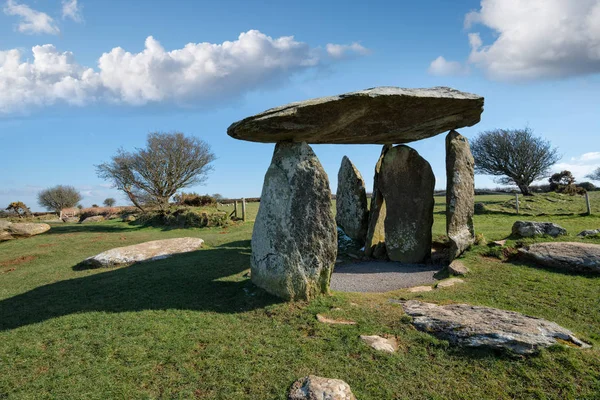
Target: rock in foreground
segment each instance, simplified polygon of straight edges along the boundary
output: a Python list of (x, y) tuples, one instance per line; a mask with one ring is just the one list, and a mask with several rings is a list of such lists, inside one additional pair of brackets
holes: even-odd
[(413, 324), (417, 329), (430, 333), (455, 345), (470, 347), (481, 347), (511, 351), (518, 354), (526, 355), (536, 353), (542, 348), (561, 343), (568, 343), (574, 347), (583, 348), (591, 347), (575, 337), (573, 333), (553, 322), (528, 316), (515, 312), (486, 307), (476, 306), (465, 304), (452, 304), (443, 306), (411, 300), (403, 304), (404, 311), (413, 318)]
[(227, 133), (233, 138), (250, 141), (272, 143), (283, 141), (338, 144), (395, 144), (406, 143), (430, 137), (450, 130), (473, 125), (480, 121), (484, 101), (483, 97), (445, 87), (439, 87), (424, 89), (406, 89), (394, 87), (378, 87), (370, 89), (334, 96), (314, 99), (293, 103), (268, 110), (262, 113), (234, 123), (228, 129)]
[(598, 272), (600, 273), (600, 245), (587, 243), (569, 242), (549, 242), (545, 243), (538, 243), (519, 249), (519, 253), (526, 258), (544, 266), (569, 269), (578, 271), (583, 270)]
[(360, 173), (348, 157), (344, 156), (341, 165), (338, 175), (338, 183), (336, 195), (336, 223), (344, 232), (348, 237), (362, 245), (365, 243), (368, 226), (368, 207), (366, 194), (365, 183)]
[(185, 238), (179, 238), (151, 241), (135, 245), (117, 248), (106, 251), (83, 261), (82, 264), (92, 267), (109, 267), (132, 264), (137, 262), (154, 260), (166, 258), (174, 254), (189, 252), (196, 250), (205, 242), (199, 238), (183, 237)]
[(316, 155), (306, 143), (286, 143), (277, 143), (271, 163), (265, 177), (260, 204), (252, 235), (251, 278), (253, 283), (270, 293), (287, 300), (308, 300), (320, 294), (328, 293), (330, 278), (337, 255), (337, 230), (331, 207), (331, 195), (328, 178)]
[(513, 225), (512, 230), (512, 234), (517, 236), (524, 237), (532, 237), (546, 235), (554, 237), (567, 234), (567, 230), (558, 225), (550, 222), (521, 221), (516, 221)]
[(320, 377), (312, 375), (300, 379), (294, 383), (290, 389), (288, 396), (288, 400), (356, 400), (356, 398), (353, 394), (349, 385), (345, 382), (341, 380)]

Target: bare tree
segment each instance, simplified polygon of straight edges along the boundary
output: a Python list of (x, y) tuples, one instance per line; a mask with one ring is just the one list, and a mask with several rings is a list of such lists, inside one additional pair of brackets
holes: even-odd
[(532, 182), (548, 176), (550, 168), (561, 158), (556, 148), (552, 148), (550, 142), (535, 136), (530, 128), (513, 130), (498, 129), (481, 133), (471, 142), (471, 148), (475, 161), (475, 171), (479, 173), (500, 176), (497, 181), (502, 184), (516, 184), (524, 195), (531, 195), (529, 187)]
[(148, 135), (145, 148), (137, 148), (133, 153), (120, 149), (110, 162), (97, 165), (97, 173), (99, 177), (113, 182), (114, 187), (125, 192), (134, 205), (143, 210), (143, 205), (148, 202), (154, 203), (162, 210), (167, 209), (169, 200), (179, 189), (203, 183), (206, 179), (208, 172), (213, 168), (209, 165), (215, 158), (207, 143), (196, 137), (187, 137), (181, 132), (169, 133), (156, 132)]
[(72, 186), (59, 185), (54, 187), (46, 189), (38, 193), (38, 203), (43, 207), (47, 209), (58, 213), (65, 208), (75, 207), (80, 202), (82, 198), (81, 194)]
[(106, 198), (103, 203), (104, 206), (109, 207), (113, 207), (115, 205), (116, 201), (114, 198)]
[(587, 175), (586, 174), (586, 178), (596, 181), (600, 181), (600, 167), (599, 167), (591, 173)]

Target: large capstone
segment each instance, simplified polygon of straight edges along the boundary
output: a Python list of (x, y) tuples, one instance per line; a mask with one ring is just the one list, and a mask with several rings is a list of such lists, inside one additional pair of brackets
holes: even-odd
[(365, 243), (368, 226), (368, 208), (365, 183), (360, 173), (348, 157), (344, 156), (341, 165), (338, 175), (338, 183), (336, 195), (336, 223), (344, 232), (349, 237), (362, 245)]
[(467, 139), (455, 131), (451, 131), (446, 138), (446, 170), (447, 174), (446, 209), (446, 221), (447, 235), (450, 242), (449, 257), (451, 261), (464, 252), (475, 240), (473, 221), (474, 207), (474, 159), (471, 153), (469, 144)]
[(277, 296), (288, 300), (309, 299), (329, 291), (330, 278), (337, 255), (337, 229), (331, 209), (331, 194), (327, 175), (310, 146), (305, 143), (282, 142), (276, 145), (273, 157), (264, 181), (259, 211), (256, 219), (252, 236), (251, 279), (256, 285)]
[(447, 131), (473, 125), (479, 122), (485, 100), (480, 96), (445, 87), (437, 87), (425, 89), (407, 89), (395, 87), (379, 87), (335, 96), (319, 98), (290, 104), (274, 108), (232, 124), (227, 131), (231, 137), (242, 140), (272, 143), (283, 141), (338, 144), (393, 144), (406, 143), (434, 136)]
[(591, 271), (600, 273), (600, 245), (591, 243), (567, 242), (545, 242), (543, 243), (535, 243), (519, 249), (519, 254), (537, 263), (547, 267), (553, 267), (574, 270)]
[(385, 248), (385, 253), (390, 260), (408, 263), (420, 263), (426, 261), (431, 255), (434, 198), (433, 194), (435, 183), (435, 177), (429, 163), (419, 155), (417, 151), (407, 146), (401, 145), (385, 149), (376, 166), (375, 186), (373, 196), (371, 218), (365, 251), (368, 256), (373, 255), (377, 258), (382, 258), (379, 253)]

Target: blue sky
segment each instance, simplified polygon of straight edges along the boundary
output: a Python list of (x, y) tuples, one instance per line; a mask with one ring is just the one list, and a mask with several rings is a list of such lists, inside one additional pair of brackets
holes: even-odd
[[(380, 86), (420, 87), (447, 86), (485, 96), (485, 109), (480, 124), (459, 131), (469, 138), (486, 129), (530, 127), (558, 147), (563, 157), (556, 169), (570, 169), (581, 182), (600, 162), (600, 0), (571, 0), (395, 1), (292, 1), (154, 1), (138, 2), (78, 0), (0, 0), (0, 206), (19, 199), (37, 211), (36, 194), (41, 189), (59, 184), (73, 185), (81, 190), (85, 207), (111, 196), (126, 205), (125, 198), (96, 176), (94, 166), (109, 159), (120, 146), (130, 150), (143, 146), (147, 133), (154, 131), (179, 131), (207, 140), (218, 158), (206, 185), (188, 189), (202, 193), (219, 193), (227, 197), (258, 197), (274, 145), (238, 141), (226, 135), (226, 128), (233, 122), (272, 107), (295, 101)], [(327, 172), (334, 192), (341, 158), (346, 155), (358, 166), (370, 190), (380, 145), (314, 145), (315, 150)], [(444, 134), (411, 145), (432, 164), (439, 188), (445, 187)], [(497, 187), (490, 177), (476, 176), (477, 187)]]

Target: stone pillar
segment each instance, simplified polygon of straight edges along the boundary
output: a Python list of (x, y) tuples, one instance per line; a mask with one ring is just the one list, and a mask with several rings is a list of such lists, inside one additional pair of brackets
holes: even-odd
[(308, 300), (320, 294), (328, 293), (330, 278), (337, 255), (337, 229), (331, 209), (331, 195), (328, 178), (318, 159), (309, 145), (304, 143), (281, 142), (276, 144), (271, 164), (265, 176), (259, 210), (252, 235), (251, 278), (256, 285), (277, 296), (289, 300)]
[(446, 170), (447, 174), (446, 209), (446, 221), (447, 235), (450, 241), (449, 262), (462, 254), (466, 249), (474, 243), (475, 238), (473, 222), (474, 206), (474, 160), (470, 150), (468, 140), (453, 129), (446, 137)]
[(368, 226), (368, 207), (366, 194), (365, 183), (360, 173), (348, 157), (344, 156), (338, 174), (338, 183), (336, 195), (336, 223), (344, 232), (349, 237), (360, 244), (361, 246), (365, 244)]
[(431, 252), (434, 198), (433, 194), (435, 183), (435, 178), (430, 164), (413, 149), (407, 146), (402, 145), (384, 149), (376, 167), (376, 173), (367, 240), (366, 255), (381, 258), (383, 251), (390, 260), (408, 263), (422, 263), (430, 258)]

